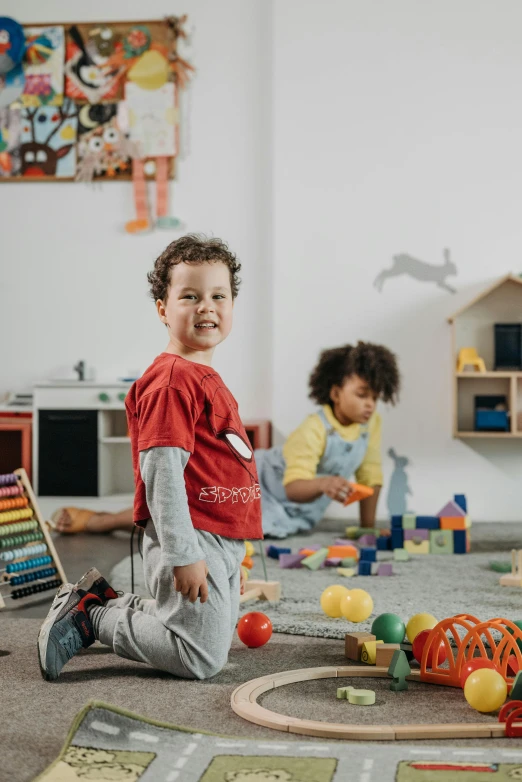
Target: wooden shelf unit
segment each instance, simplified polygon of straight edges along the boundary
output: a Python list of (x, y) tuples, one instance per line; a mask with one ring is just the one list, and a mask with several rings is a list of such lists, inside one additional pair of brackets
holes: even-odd
[[(522, 279), (513, 275), (506, 275), (449, 318), (452, 329), (453, 403), (453, 437), (464, 439), (503, 439), (522, 438), (522, 370), (494, 370), (494, 323), (516, 323), (522, 321)], [(489, 394), (506, 396), (510, 417), (510, 432), (474, 431), (474, 396)], [(460, 348), (475, 347), (486, 364), (487, 372), (470, 371), (456, 372), (457, 360)]]

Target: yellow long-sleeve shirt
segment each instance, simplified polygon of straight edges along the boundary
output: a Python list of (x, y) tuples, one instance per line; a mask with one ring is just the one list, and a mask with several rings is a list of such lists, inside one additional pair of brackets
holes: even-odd
[[(283, 454), (286, 464), (286, 468), (283, 479), (284, 486), (296, 480), (316, 478), (317, 467), (323, 455), (326, 445), (327, 433), (323, 422), (317, 413), (308, 416), (302, 423), (287, 439), (283, 447)], [(381, 418), (378, 413), (374, 413), (368, 423), (369, 436), (367, 449), (363, 461), (355, 473), (357, 482), (369, 486), (382, 486), (383, 480), (381, 458)], [(354, 423), (344, 427), (335, 417), (330, 405), (323, 405), (322, 408), (328, 422), (343, 439), (348, 442), (357, 440), (361, 433), (361, 425)]]

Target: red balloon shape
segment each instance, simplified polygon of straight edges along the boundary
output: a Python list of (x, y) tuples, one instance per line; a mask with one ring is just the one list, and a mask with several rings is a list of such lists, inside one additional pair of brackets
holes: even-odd
[[(413, 654), (417, 662), (421, 663), (424, 647), (431, 632), (431, 629), (426, 629), (417, 634), (413, 642), (412, 649)], [(440, 642), (437, 659), (437, 665), (443, 664), (447, 657), (447, 652), (443, 639)], [(427, 668), (432, 668), (433, 666), (434, 648), (435, 644), (432, 644), (426, 663)]]
[(477, 657), (469, 660), (463, 664), (460, 675), (460, 683), (462, 688), (464, 688), (465, 683), (469, 675), (475, 671), (484, 668), (492, 669), (500, 672), (498, 668), (490, 659), (482, 657)]
[(238, 623), (237, 630), (239, 638), (244, 644), (250, 648), (254, 648), (262, 646), (268, 642), (272, 634), (272, 624), (269, 618), (264, 614), (260, 612), (250, 612), (242, 617)]

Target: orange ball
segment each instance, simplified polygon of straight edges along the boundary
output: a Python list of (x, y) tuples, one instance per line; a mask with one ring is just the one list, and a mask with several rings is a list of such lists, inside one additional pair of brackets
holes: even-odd
[(244, 615), (239, 621), (237, 627), (237, 632), (240, 639), (244, 644), (250, 648), (254, 648), (259, 647), (267, 643), (272, 634), (272, 625), (270, 619), (264, 614), (260, 612), (251, 612)]

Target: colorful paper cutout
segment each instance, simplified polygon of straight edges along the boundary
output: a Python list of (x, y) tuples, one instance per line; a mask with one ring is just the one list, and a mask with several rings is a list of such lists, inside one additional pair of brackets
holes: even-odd
[[(96, 104), (102, 100), (109, 101), (117, 99), (120, 90), (120, 79), (125, 69), (109, 64), (109, 57), (100, 53), (100, 43), (96, 36), (89, 36), (86, 44), (77, 26), (73, 25), (68, 32), (72, 40), (66, 44), (65, 80), (65, 93), (68, 97)], [(115, 49), (122, 44), (114, 42)]]
[(21, 135), (21, 113), (20, 109), (13, 109), (5, 108), (0, 110), (0, 178), (6, 178), (20, 175), (21, 165), (20, 143)]
[(44, 105), (58, 106), (63, 104), (63, 91), (65, 44), (64, 29), (61, 25), (47, 27), (29, 27), (24, 30), (26, 38), (26, 51), (24, 59), (25, 86), (21, 98), (22, 105), (29, 107)]
[(128, 175), (131, 170), (131, 158), (136, 152), (136, 148), (123, 131), (119, 124), (118, 117), (118, 103), (87, 105), (80, 107), (78, 119), (78, 156), (76, 180), (81, 181), (91, 181), (96, 178), (116, 178), (122, 174)]
[(38, 108), (24, 108), (21, 112), (22, 123), (20, 152), (21, 156), (21, 175), (29, 177), (42, 177), (51, 176), (60, 178), (73, 177), (75, 173), (76, 155), (75, 143), (76, 139), (78, 109), (71, 100), (65, 100), (62, 108), (46, 106)]

